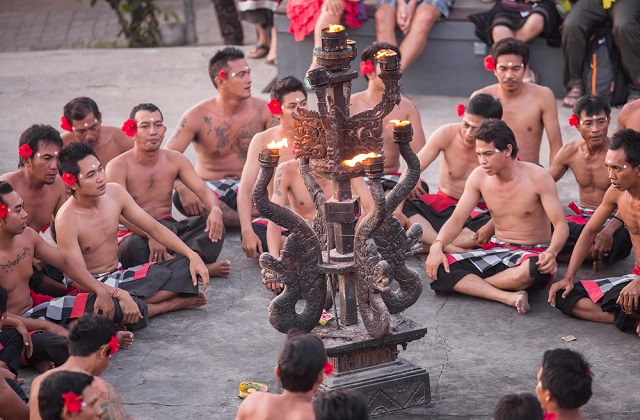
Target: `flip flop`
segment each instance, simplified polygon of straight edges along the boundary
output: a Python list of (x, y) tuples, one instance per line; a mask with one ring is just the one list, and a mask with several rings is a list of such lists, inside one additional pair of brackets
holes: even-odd
[(270, 47), (266, 45), (257, 45), (256, 48), (248, 53), (248, 57), (256, 59), (263, 58), (269, 53)]
[(563, 106), (571, 108), (575, 105), (576, 101), (582, 96), (584, 95), (584, 91), (579, 86), (575, 86), (571, 88), (571, 89), (567, 94), (563, 100)]

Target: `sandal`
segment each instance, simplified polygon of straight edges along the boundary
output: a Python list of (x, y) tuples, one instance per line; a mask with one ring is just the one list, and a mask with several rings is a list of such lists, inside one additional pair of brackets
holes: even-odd
[(248, 57), (256, 59), (263, 58), (269, 53), (270, 49), (270, 47), (266, 45), (257, 45), (256, 48), (248, 53)]
[(578, 99), (584, 95), (584, 91), (581, 87), (577, 86), (573, 86), (569, 92), (567, 94), (563, 100), (563, 106), (571, 108), (573, 108), (573, 107)]

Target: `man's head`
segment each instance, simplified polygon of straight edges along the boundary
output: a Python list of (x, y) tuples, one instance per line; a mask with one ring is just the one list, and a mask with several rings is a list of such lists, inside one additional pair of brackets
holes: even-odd
[(57, 130), (48, 125), (34, 124), (23, 132), (20, 137), (19, 143), (20, 151), (25, 150), (21, 154), (30, 154), (30, 156), (19, 156), (18, 168), (26, 167), (31, 176), (45, 184), (50, 185), (54, 183), (57, 173), (57, 161), (60, 150), (63, 146), (63, 142)]
[(525, 69), (529, 61), (529, 47), (525, 42), (512, 38), (506, 38), (494, 43), (491, 49), (491, 55), (495, 63), (495, 68), (494, 72), (501, 87), (508, 91), (515, 91), (522, 85)]
[(307, 107), (307, 93), (301, 81), (292, 76), (287, 76), (277, 81), (273, 86), (271, 92), (271, 98), (276, 100), (282, 105), (282, 114), (277, 114), (276, 118), (280, 119), (282, 125), (293, 130), (294, 124), (291, 114), (300, 106)]
[(588, 94), (578, 99), (575, 104), (573, 110), (574, 114), (578, 117), (579, 123), (576, 127), (584, 140), (592, 142), (602, 142), (607, 137), (610, 120), (611, 109), (608, 98), (601, 94)]
[(0, 228), (2, 232), (14, 237), (22, 233), (26, 227), (27, 217), (28, 216), (24, 208), (24, 203), (18, 194), (8, 182), (4, 181), (0, 181), (0, 217)]
[(475, 133), (482, 120), (490, 118), (501, 119), (503, 111), (500, 101), (489, 94), (477, 94), (470, 99), (468, 105), (462, 117), (461, 128), (461, 133), (464, 141), (467, 146), (471, 147), (475, 147)]
[(59, 371), (50, 375), (43, 380), (38, 394), (38, 406), (42, 420), (77, 419), (75, 420), (98, 419), (102, 412), (101, 408), (97, 405), (98, 395), (92, 385), (94, 377), (86, 373), (73, 371)]
[(369, 419), (368, 407), (366, 401), (361, 393), (355, 389), (343, 388), (339, 388), (319, 393), (313, 401), (314, 412), (316, 420), (365, 420)]
[(631, 129), (623, 129), (613, 134), (611, 144), (605, 158), (605, 164), (608, 168), (608, 172), (611, 183), (613, 187), (621, 191), (625, 191), (637, 185), (640, 174), (640, 131), (636, 131)]
[(494, 175), (499, 172), (506, 164), (506, 160), (515, 160), (518, 153), (518, 147), (513, 132), (504, 121), (495, 119), (487, 119), (482, 121), (475, 134), (476, 138), (476, 151), (480, 165), (488, 175)]
[(66, 177), (65, 173), (75, 177), (75, 182), (68, 184), (74, 197), (77, 191), (82, 190), (84, 194), (91, 196), (98, 196), (104, 194), (106, 186), (105, 181), (104, 170), (98, 159), (96, 154), (92, 147), (84, 143), (70, 143), (61, 150), (58, 165), (58, 170), (64, 182)]
[(116, 335), (116, 329), (113, 323), (108, 319), (104, 317), (91, 314), (84, 314), (70, 330), (68, 336), (70, 356), (83, 357), (91, 357), (95, 355), (98, 362), (96, 366), (96, 371), (91, 373), (95, 375), (100, 375), (106, 368), (109, 362), (109, 358), (111, 351), (109, 344)]
[(493, 418), (495, 420), (543, 420), (544, 413), (540, 404), (535, 395), (522, 392), (520, 393), (509, 394), (502, 397), (494, 409)]
[(305, 334), (298, 330), (291, 330), (288, 334), (287, 338), (280, 352), (276, 369), (276, 376), (280, 379), (283, 388), (291, 392), (307, 392), (313, 389), (315, 385), (320, 383), (323, 377), (320, 375), (327, 360), (325, 349), (321, 338), (312, 333)]
[(94, 145), (98, 141), (100, 134), (102, 117), (97, 105), (91, 98), (85, 97), (79, 97), (72, 100), (65, 105), (63, 111), (64, 115), (71, 125), (74, 133), (78, 141)]
[(151, 103), (142, 103), (135, 106), (130, 113), (130, 118), (135, 120), (137, 126), (137, 130), (133, 137), (136, 148), (147, 151), (154, 151), (160, 148), (166, 132), (166, 126), (164, 125), (162, 113), (158, 107)]
[(548, 411), (552, 411), (556, 408), (569, 409), (577, 409), (587, 403), (592, 395), (592, 373), (589, 365), (580, 353), (567, 349), (556, 349), (545, 351), (542, 364), (538, 372), (537, 379), (536, 394), (543, 408)]
[(375, 58), (375, 55), (381, 50), (388, 49), (396, 52), (399, 61), (401, 58), (401, 54), (398, 47), (387, 42), (373, 42), (362, 51), (361, 56), (361, 62), (366, 63), (369, 59), (373, 67), (373, 71), (367, 72), (363, 76), (367, 82), (371, 81), (372, 82), (379, 83), (379, 87), (384, 88), (384, 85), (378, 76), (380, 71), (378, 62)]
[(0, 286), (0, 330), (2, 330), (4, 320), (6, 319), (7, 315), (7, 308), (8, 296), (7, 291), (4, 287)]
[(210, 78), (213, 83), (215, 88), (219, 90), (224, 89), (226, 93), (238, 96), (242, 98), (247, 98), (251, 96), (251, 83), (250, 70), (245, 59), (244, 52), (236, 47), (225, 47), (217, 52), (210, 60), (208, 69)]

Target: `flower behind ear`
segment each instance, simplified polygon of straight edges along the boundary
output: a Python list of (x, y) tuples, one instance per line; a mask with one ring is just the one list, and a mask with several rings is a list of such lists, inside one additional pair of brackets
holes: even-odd
[(73, 392), (68, 392), (62, 395), (64, 401), (63, 412), (74, 413), (80, 412), (82, 408), (82, 396), (78, 395)]
[(19, 147), (19, 156), (27, 158), (32, 156), (33, 155), (33, 151), (29, 144), (28, 143), (24, 143), (23, 145)]
[(280, 102), (276, 99), (274, 98), (268, 103), (268, 107), (272, 115), (277, 115), (282, 114), (282, 106)]
[(333, 373), (334, 367), (330, 361), (326, 361), (324, 366), (323, 369), (325, 375), (330, 375)]
[(73, 128), (69, 120), (63, 115), (60, 120), (61, 121), (61, 125), (60, 127), (64, 130), (69, 132), (73, 131)]
[(484, 67), (487, 71), (491, 71), (495, 70), (495, 63), (493, 57), (490, 55), (489, 55), (485, 57), (484, 62)]
[(9, 211), (6, 205), (2, 203), (0, 203), (0, 219), (2, 219), (6, 217), (8, 215)]
[(575, 126), (576, 128), (579, 124), (579, 120), (578, 117), (574, 114), (572, 114), (568, 121), (570, 126)]
[(123, 123), (122, 130), (128, 137), (133, 137), (136, 133), (138, 128), (136, 123), (134, 119), (129, 118)]
[(70, 173), (63, 173), (61, 177), (63, 182), (67, 185), (69, 186), (73, 186), (76, 182), (77, 180), (76, 176)]
[(360, 62), (360, 75), (363, 76), (375, 70), (371, 60), (365, 60), (367, 61)]
[(456, 108), (457, 114), (459, 117), (463, 116), (466, 110), (466, 107), (463, 105), (465, 104), (459, 103)]

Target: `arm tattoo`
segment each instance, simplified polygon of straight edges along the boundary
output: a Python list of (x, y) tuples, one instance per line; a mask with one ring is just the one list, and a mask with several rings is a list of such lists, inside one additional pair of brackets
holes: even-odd
[(186, 117), (187, 116), (183, 117), (179, 123), (179, 126), (183, 128), (187, 127), (186, 126), (186, 121), (187, 121)]
[(0, 270), (1, 270), (6, 273), (10, 272), (14, 266), (15, 266), (25, 259), (27, 255), (30, 255), (30, 251), (31, 251), (29, 247), (24, 247), (22, 253), (17, 255), (15, 260), (9, 261), (5, 264), (0, 264)]
[(282, 174), (282, 170), (280, 167), (276, 172), (276, 176), (274, 186), (274, 194), (275, 194), (279, 197), (283, 196), (280, 190), (280, 189)]

